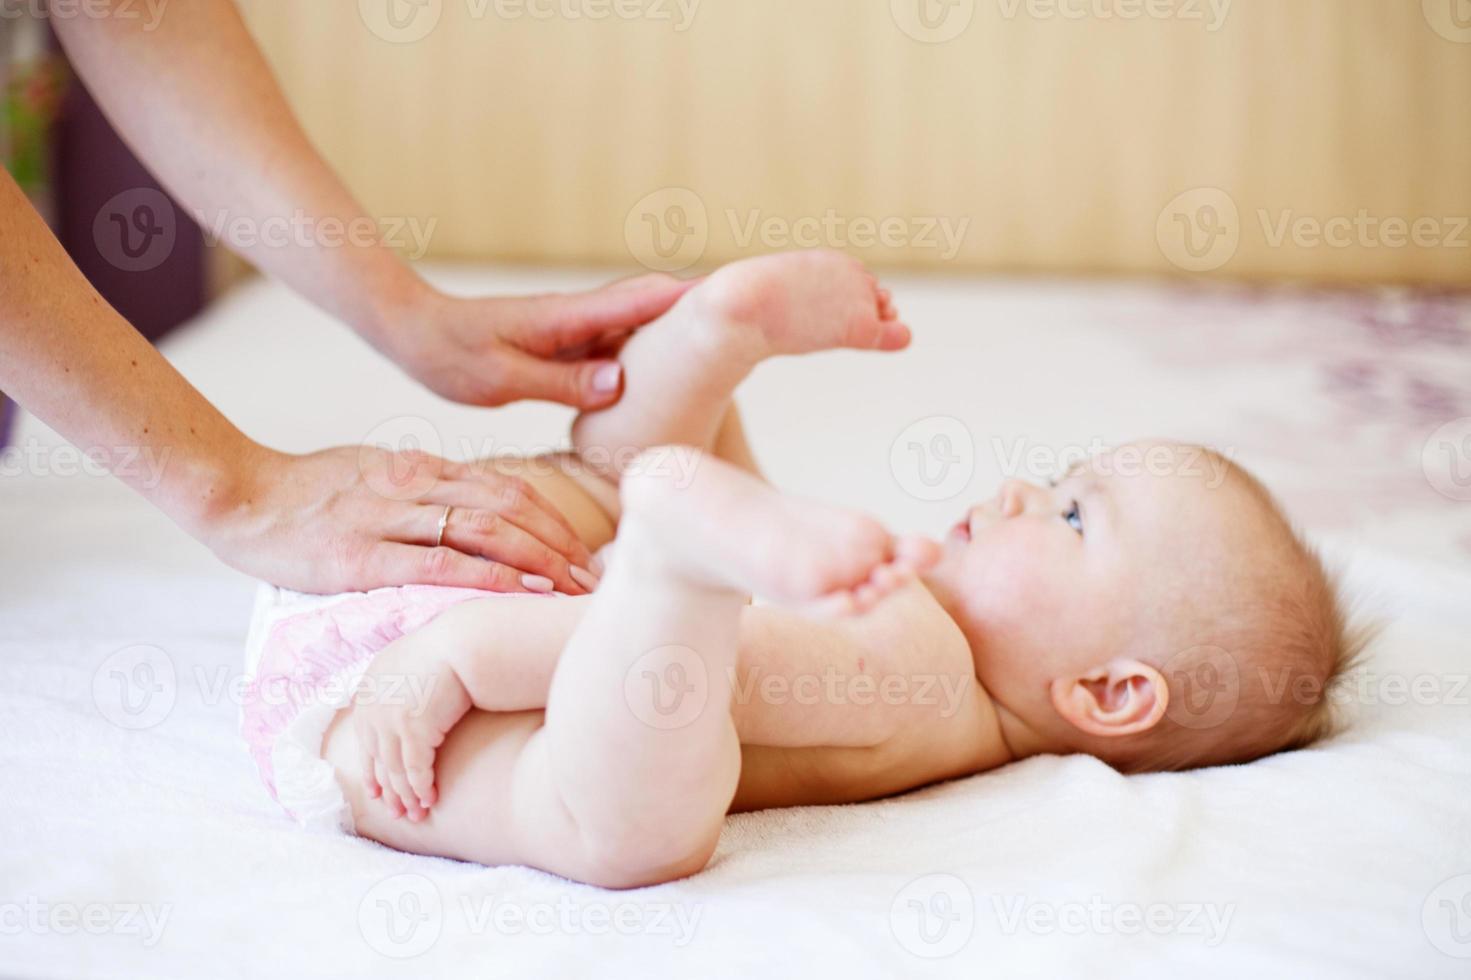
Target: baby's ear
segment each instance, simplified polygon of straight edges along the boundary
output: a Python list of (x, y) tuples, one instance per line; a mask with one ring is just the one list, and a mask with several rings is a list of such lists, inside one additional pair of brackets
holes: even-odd
[(1169, 693), (1166, 681), (1154, 667), (1134, 659), (1118, 659), (1074, 677), (1056, 679), (1049, 685), (1052, 705), (1061, 717), (1084, 733), (1107, 737), (1137, 734), (1151, 730), (1164, 715), (1168, 705)]

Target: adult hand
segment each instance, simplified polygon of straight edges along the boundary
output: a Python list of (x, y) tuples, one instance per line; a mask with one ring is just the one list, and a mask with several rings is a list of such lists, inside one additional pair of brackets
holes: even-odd
[[(591, 554), (556, 508), (523, 480), (480, 466), (455, 463), (421, 452), (390, 452), (375, 446), (337, 448), (305, 456), (291, 456), (256, 447), (237, 470), (248, 474), (214, 500), (199, 535), (226, 564), (270, 582), (307, 592), (325, 593), (362, 590), (411, 583), (474, 588), (498, 592), (547, 592), (553, 589), (575, 595), (588, 593), (596, 584)], [(436, 544), (446, 507), (452, 507), (441, 545)]]
[(632, 332), (666, 312), (693, 284), (662, 275), (647, 275), (580, 294), (559, 294), (520, 298), (459, 299), (428, 290), (409, 310), (373, 338), (375, 343), (420, 382), (447, 399), (472, 405), (497, 406), (524, 399), (548, 400), (591, 411), (614, 404), (622, 394), (622, 370), (613, 356)]

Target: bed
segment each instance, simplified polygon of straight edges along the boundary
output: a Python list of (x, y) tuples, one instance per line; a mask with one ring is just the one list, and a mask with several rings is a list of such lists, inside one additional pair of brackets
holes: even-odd
[[(831, 976), (1467, 976), (1471, 959), (1471, 297), (1445, 293), (914, 278), (894, 283), (918, 342), (899, 358), (845, 353), (765, 365), (741, 393), (754, 447), (780, 486), (870, 509), (895, 525), (939, 532), (1004, 474), (1030, 475), (1089, 445), (1157, 434), (1206, 441), (1235, 454), (1265, 478), (1338, 568), (1362, 615), (1386, 624), (1368, 663), (1340, 699), (1352, 725), (1327, 745), (1241, 767), (1124, 778), (1090, 758), (1043, 758), (883, 802), (732, 817), (710, 868), (687, 881), (626, 893), (605, 892), (518, 867), (490, 869), (397, 853), (365, 841), (299, 833), (267, 798), (237, 733), (238, 680), (255, 583), (225, 567), (119, 484), (96, 475), (36, 420), (20, 418), (5, 465), (0, 611), (0, 975), (21, 977), (751, 975), (758, 971)], [(430, 420), (450, 457), (561, 445), (568, 415), (541, 405), (487, 413), (443, 405), (279, 285), (245, 285), (165, 344), (170, 359), (253, 437), (291, 451), (358, 442), (415, 418)], [(569, 271), (437, 267), (432, 274), (453, 290), (523, 291), (584, 286), (596, 277)]]

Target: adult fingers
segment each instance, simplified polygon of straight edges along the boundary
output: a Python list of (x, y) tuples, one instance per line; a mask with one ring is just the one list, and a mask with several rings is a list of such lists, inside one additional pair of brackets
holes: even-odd
[(632, 332), (667, 312), (698, 280), (683, 281), (662, 275), (647, 275), (581, 294), (544, 297), (533, 326), (524, 329), (519, 346), (534, 353), (551, 354), (584, 345), (598, 343)]
[(447, 548), (475, 558), (506, 566), (522, 575), (519, 585), (510, 591), (547, 592), (557, 590), (579, 595), (590, 590), (597, 582), (591, 579), (586, 589), (578, 580), (587, 577), (573, 573), (571, 563), (527, 532), (494, 512), (460, 507), (423, 506), (419, 508), (414, 524), (389, 536), (404, 543)]
[(623, 369), (616, 360), (588, 360), (572, 362), (539, 359), (535, 356), (507, 352), (504, 356), (508, 361), (503, 368), (505, 381), (499, 395), (504, 402), (526, 399), (536, 399), (559, 403), (586, 411), (591, 411), (609, 407), (620, 399), (623, 388)]
[(511, 567), (468, 555), (449, 547), (431, 548), (383, 540), (372, 548), (365, 560), (364, 575), (366, 589), (390, 585), (419, 584), (476, 589), (503, 593), (552, 591), (553, 582), (533, 575), (527, 575)]
[(530, 483), (518, 477), (498, 474), (492, 479), (467, 464), (457, 464), (465, 469), (455, 471), (459, 480), (434, 489), (425, 503), (460, 506), (495, 512), (527, 531), (567, 559), (571, 564), (586, 568), (591, 560), (591, 553), (562, 512)]
[[(455, 509), (451, 512), (443, 538), (445, 544), (467, 554), (484, 558), (519, 570), (525, 574), (522, 583), (528, 591), (548, 591), (542, 585), (549, 582), (553, 588), (575, 596), (590, 591), (577, 581), (567, 560), (525, 530), (500, 515), (488, 511)], [(443, 512), (436, 508), (426, 508), (436, 527)]]

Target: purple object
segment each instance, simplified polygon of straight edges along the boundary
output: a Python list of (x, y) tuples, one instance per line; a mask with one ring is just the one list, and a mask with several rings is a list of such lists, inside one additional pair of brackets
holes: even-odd
[(203, 309), (206, 298), (205, 253), (203, 235), (198, 226), (160, 190), (158, 183), (122, 141), (79, 80), (70, 85), (53, 133), (53, 166), (56, 234), (78, 266), (109, 303), (150, 340), (156, 340)]

